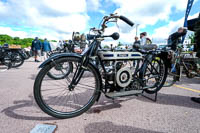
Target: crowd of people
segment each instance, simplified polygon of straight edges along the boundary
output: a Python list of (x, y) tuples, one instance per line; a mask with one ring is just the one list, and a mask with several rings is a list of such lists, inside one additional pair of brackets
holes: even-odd
[(145, 45), (152, 44), (152, 43), (151, 39), (147, 37), (147, 32), (143, 32), (141, 33), (140, 34), (140, 41), (139, 38), (137, 36), (135, 37), (134, 46), (136, 44), (141, 45)]
[[(32, 42), (31, 49), (33, 53), (35, 60), (35, 62), (39, 62), (41, 61), (37, 58), (40, 57), (41, 57), (41, 60), (46, 60), (48, 56), (48, 52), (52, 51), (53, 50), (52, 46), (51, 46), (49, 41), (48, 41), (46, 37), (43, 42), (38, 39), (40, 38), (36, 37), (35, 38)], [(61, 41), (61, 40), (57, 43), (56, 47), (57, 49), (61, 49), (63, 48), (65, 43), (67, 42), (65, 41)]]
[(51, 47), (49, 42), (45, 37), (44, 42), (41, 42), (38, 38), (37, 36), (32, 42), (31, 50), (32, 50), (34, 55), (35, 61), (36, 62), (41, 62), (38, 60), (38, 56), (41, 56), (43, 54), (44, 61), (46, 58), (47, 60), (47, 52), (51, 51)]

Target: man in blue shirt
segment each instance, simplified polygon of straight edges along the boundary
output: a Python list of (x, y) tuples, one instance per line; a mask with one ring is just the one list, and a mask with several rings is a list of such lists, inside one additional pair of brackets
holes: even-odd
[(51, 47), (49, 42), (48, 42), (46, 38), (45, 38), (43, 43), (42, 44), (42, 48), (44, 56), (44, 60), (48, 59), (47, 58), (47, 52), (51, 51)]
[(31, 48), (34, 53), (35, 58), (35, 62), (39, 62), (39, 60), (37, 59), (39, 52), (41, 49), (41, 43), (39, 39), (38, 38), (37, 36), (32, 42), (32, 44)]

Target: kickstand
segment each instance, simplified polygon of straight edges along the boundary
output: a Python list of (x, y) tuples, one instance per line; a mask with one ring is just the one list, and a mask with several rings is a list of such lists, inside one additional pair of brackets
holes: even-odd
[(157, 92), (155, 93), (154, 98), (152, 98), (148, 96), (144, 95), (144, 92), (146, 91), (143, 90), (141, 95), (146, 98), (152, 101), (157, 102)]

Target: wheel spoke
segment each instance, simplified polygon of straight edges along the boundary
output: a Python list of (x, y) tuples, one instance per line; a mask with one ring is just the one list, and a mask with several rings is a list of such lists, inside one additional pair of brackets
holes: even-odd
[[(67, 64), (69, 64), (70, 61), (74, 66), (74, 71), (76, 68), (75, 64), (78, 64), (80, 60), (79, 60), (75, 58), (74, 60), (70, 60), (67, 58), (62, 58), (64, 59), (59, 59), (54, 61), (56, 64), (52, 63), (54, 64), (50, 67), (46, 66), (40, 70), (42, 71), (38, 74), (42, 77), (40, 78), (35, 78), (37, 79), (39, 83), (38, 85), (35, 83), (36, 88), (34, 88), (34, 95), (39, 95), (34, 97), (41, 97), (38, 99), (36, 99), (39, 106), (40, 107), (44, 110), (48, 111), (50, 115), (60, 118), (62, 117), (66, 118), (78, 115), (84, 111), (82, 110), (86, 111), (93, 104), (97, 97), (97, 90), (99, 93), (99, 81), (96, 72), (95, 68), (94, 68), (90, 65), (88, 66), (88, 70), (84, 72), (80, 80), (75, 87), (68, 86), (71, 84), (73, 76), (77, 73), (75, 71), (71, 72), (65, 77), (62, 79), (57, 79), (55, 80), (50, 77), (49, 78), (48, 72), (55, 69), (56, 66), (58, 70), (59, 69), (57, 64), (63, 64), (62, 65), (62, 70), (61, 68), (59, 72), (56, 73), (62, 75), (66, 72), (63, 68), (66, 68)], [(49, 70), (44, 70), (47, 69)]]

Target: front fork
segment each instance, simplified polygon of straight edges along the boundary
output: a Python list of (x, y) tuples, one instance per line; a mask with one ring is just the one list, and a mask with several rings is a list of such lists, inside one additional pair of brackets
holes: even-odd
[(84, 72), (87, 68), (89, 62), (89, 58), (87, 56), (83, 56), (81, 60), (80, 65), (78, 65), (74, 75), (71, 82), (69, 86), (68, 86), (70, 91), (74, 90), (75, 87), (79, 82), (81, 78), (84, 73)]

